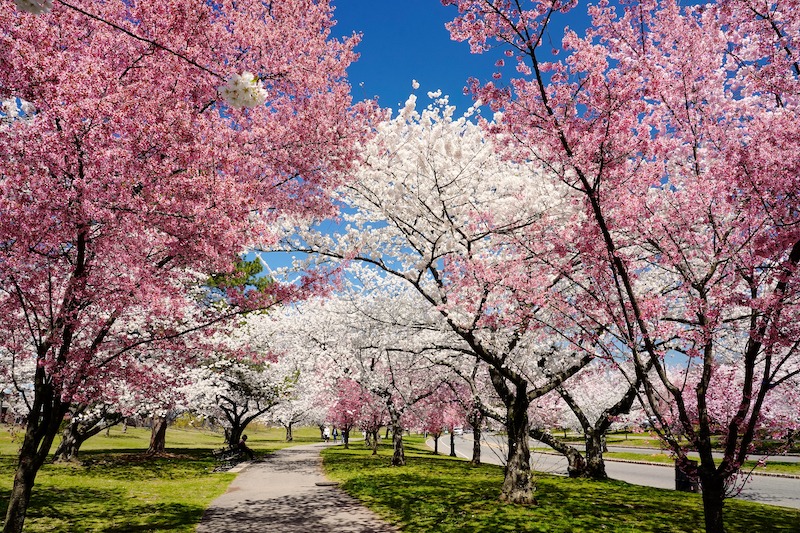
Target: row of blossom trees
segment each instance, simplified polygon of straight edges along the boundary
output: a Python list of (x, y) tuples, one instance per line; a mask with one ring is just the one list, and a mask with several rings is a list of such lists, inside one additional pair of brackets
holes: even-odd
[[(354, 181), (339, 189), (346, 225), (332, 234), (305, 226), (284, 247), (306, 253), (316, 262), (358, 262), (372, 273), (358, 278), (383, 287), (393, 317), (376, 319), (384, 331), (413, 321), (398, 318), (397, 285), (415, 293), (422, 315), (401, 343), (354, 345), (350, 351), (403, 353), (434, 358), (465, 376), (464, 361), (480, 361), (498, 405), (481, 405), (487, 415), (503, 422), (509, 439), (503, 499), (521, 504), (534, 501), (527, 437), (536, 436), (568, 455), (573, 473), (603, 478), (602, 438), (612, 423), (640, 404), (682, 469), (702, 482), (708, 532), (722, 529), (722, 505), (755, 438), (768, 428), (775, 401), (796, 395), (800, 362), (796, 326), (797, 249), (793, 180), (796, 156), (776, 148), (796, 96), (782, 77), (767, 96), (746, 76), (772, 61), (796, 74), (783, 49), (764, 57), (770, 23), (784, 40), (794, 22), (791, 10), (750, 11), (757, 20), (749, 26), (728, 1), (702, 11), (644, 2), (618, 18), (610, 7), (592, 8), (595, 26), (584, 40), (569, 32), (564, 45), (575, 51), (565, 63), (540, 63), (539, 39), (551, 18), (572, 6), (543, 3), (528, 11), (515, 2), (463, 1), (451, 31), (482, 51), (495, 36), (519, 62), (520, 77), (508, 88), (474, 85), (475, 94), (498, 111), (492, 120), (455, 117), (453, 108), (437, 93), (428, 93), (435, 103), (419, 112), (414, 94), (395, 117), (387, 116), (366, 148)], [(531, 427), (531, 405), (555, 393), (578, 420), (586, 441), (584, 455), (559, 443), (541, 426)], [(674, 35), (682, 26), (699, 49), (644, 57), (632, 42), (654, 51), (683, 42)], [(579, 393), (587, 380), (600, 384), (610, 379), (599, 409), (589, 409)], [(759, 54), (737, 64), (726, 45), (741, 38), (740, 53)], [(763, 32), (753, 36), (725, 36), (734, 12), (741, 31)], [(719, 435), (726, 459), (717, 466), (710, 453)], [(791, 415), (777, 424), (783, 432), (798, 424)], [(689, 448), (701, 453), (699, 469), (688, 460)], [(714, 79), (701, 60), (720, 62)], [(762, 151), (760, 161), (741, 147), (753, 145)], [(718, 40), (703, 40), (708, 25)], [(679, 91), (675, 80), (693, 80)], [(464, 379), (472, 391), (480, 387), (474, 380)], [(770, 182), (762, 174), (783, 172)], [(370, 342), (380, 336), (362, 329)], [(765, 137), (752, 137), (755, 125)]]

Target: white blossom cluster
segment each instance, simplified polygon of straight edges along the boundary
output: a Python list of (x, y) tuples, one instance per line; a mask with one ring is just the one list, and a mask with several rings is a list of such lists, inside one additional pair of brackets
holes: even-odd
[(0, 101), (0, 120), (4, 122), (11, 122), (18, 119), (28, 119), (32, 117), (36, 110), (32, 103), (20, 99), (19, 101), (15, 98), (12, 98)]
[(53, 4), (52, 0), (15, 0), (16, 7), (21, 11), (37, 14), (47, 13), (51, 11)]
[(226, 84), (219, 87), (218, 90), (220, 95), (226, 102), (230, 106), (236, 109), (245, 108), (252, 108), (265, 104), (268, 94), (260, 80), (250, 72), (245, 71), (241, 75), (235, 74), (230, 76)]

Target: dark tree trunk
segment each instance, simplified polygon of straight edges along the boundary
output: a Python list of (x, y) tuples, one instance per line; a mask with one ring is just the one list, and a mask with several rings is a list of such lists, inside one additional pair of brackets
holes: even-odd
[(366, 434), (372, 436), (371, 440), (370, 445), (372, 449), (372, 455), (378, 455), (379, 437), (379, 429), (375, 430)]
[(507, 416), (506, 427), (508, 435), (508, 454), (503, 485), (502, 484), (501, 500), (517, 504), (536, 504), (533, 494), (535, 490), (532, 481), (530, 462), (528, 408), (530, 403), (526, 393), (526, 385), (522, 384), (516, 388), (516, 393), (507, 405)]
[(531, 437), (549, 446), (566, 457), (568, 461), (568, 473), (569, 477), (574, 478), (587, 477), (587, 473), (586, 462), (580, 452), (572, 446), (566, 444), (556, 438), (552, 434), (537, 428), (533, 428), (529, 431)]
[(238, 446), (245, 429), (245, 426), (241, 424), (234, 424), (231, 428), (230, 435), (230, 439), (228, 443), (231, 447)]
[(438, 451), (439, 443), (438, 439), (440, 438), (441, 434), (439, 433), (433, 433), (431, 434), (434, 439), (434, 455), (438, 455)]
[(150, 444), (146, 454), (160, 454), (164, 453), (166, 447), (165, 444), (165, 440), (168, 423), (166, 415), (159, 417), (154, 417), (152, 426)]
[(450, 435), (450, 454), (448, 454), (452, 457), (456, 457), (455, 444), (455, 435), (451, 430)]
[(345, 428), (343, 429), (342, 430), (342, 440), (345, 449), (349, 449), (349, 442), (350, 428)]
[(702, 489), (702, 495), (706, 533), (724, 533), (723, 510), (725, 498), (725, 486), (723, 477), (715, 471), (703, 473), (705, 469), (700, 468), (700, 481)]
[(17, 467), (9, 500), (3, 529), (3, 533), (22, 533), (25, 519), (37, 473), (46, 460), (62, 420), (70, 405), (61, 402), (51, 383), (47, 381), (43, 367), (38, 367), (34, 379), (34, 403), (26, 421), (26, 432), (19, 454)]
[(477, 465), (481, 464), (481, 434), (484, 417), (482, 413), (477, 409), (474, 408), (468, 419), (470, 424), (473, 429), (473, 447), (471, 464), (478, 466)]
[(85, 412), (87, 406), (84, 405), (76, 409), (73, 409), (73, 417), (64, 429), (62, 433), (62, 439), (53, 455), (53, 461), (68, 461), (77, 460), (78, 455), (80, 448), (85, 441), (103, 431), (109, 431), (111, 427), (119, 423), (122, 418), (119, 414), (108, 414), (104, 413), (94, 418), (80, 420)]
[(586, 470), (585, 477), (597, 480), (604, 480), (608, 478), (603, 457), (603, 453), (605, 449), (605, 433), (595, 431), (591, 429), (585, 432), (586, 466)]
[(393, 449), (392, 466), (405, 466), (406, 462), (404, 451), (403, 436), (403, 428), (398, 424), (393, 423), (392, 427)]
[(79, 423), (73, 419), (65, 428), (62, 433), (62, 439), (53, 455), (53, 461), (68, 461), (77, 460), (77, 456), (80, 448), (85, 439), (82, 439), (78, 429)]
[(284, 425), (285, 429), (285, 441), (288, 442), (292, 442), (293, 440), (293, 423), (289, 423), (288, 425)]
[(493, 386), (502, 400), (506, 408), (506, 417), (505, 422), (507, 434), (508, 454), (505, 469), (505, 475), (500, 497), (502, 501), (518, 504), (536, 504), (533, 494), (535, 489), (532, 479), (530, 463), (528, 408), (531, 404), (527, 394), (527, 381), (519, 380), (513, 384), (513, 390), (509, 387), (509, 383), (502, 374), (494, 369), (490, 369), (490, 375)]

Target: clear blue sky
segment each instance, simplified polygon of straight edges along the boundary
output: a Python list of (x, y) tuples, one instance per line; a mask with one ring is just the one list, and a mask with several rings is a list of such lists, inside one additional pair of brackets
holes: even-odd
[(423, 97), (427, 92), (441, 89), (463, 113), (471, 104), (471, 97), (463, 95), (463, 89), (470, 75), (486, 81), (491, 77), (494, 62), (497, 58), (496, 54), (470, 55), (468, 44), (452, 41), (444, 25), (458, 13), (454, 7), (445, 7), (437, 0), (332, 0), (335, 7), (334, 17), (338, 22), (333, 31), (336, 36), (349, 35), (355, 31), (363, 34), (362, 41), (357, 50), (362, 56), (348, 71), (355, 101), (378, 96), (381, 107), (395, 108), (403, 104), (412, 90), (412, 78), (419, 81), (420, 89), (416, 91), (423, 103), (428, 103)]
[[(458, 13), (456, 7), (443, 7), (439, 0), (331, 0), (335, 8), (334, 17), (338, 22), (332, 33), (337, 36), (350, 35), (355, 31), (363, 34), (363, 39), (357, 50), (362, 56), (349, 70), (349, 78), (353, 88), (353, 96), (356, 101), (377, 96), (381, 106), (396, 109), (403, 104), (412, 90), (412, 78), (419, 81), (420, 89), (416, 91), (422, 105), (427, 105), (426, 92), (441, 89), (457, 107), (460, 114), (471, 105), (471, 97), (462, 95), (469, 76), (488, 82), (494, 70), (494, 63), (501, 56), (499, 50), (479, 55), (470, 54), (468, 43), (452, 41), (444, 25)], [(568, 17), (570, 26), (578, 32), (586, 25), (585, 4), (576, 8)], [(551, 39), (558, 45), (561, 41), (564, 16), (556, 19), (557, 26), (551, 31)]]

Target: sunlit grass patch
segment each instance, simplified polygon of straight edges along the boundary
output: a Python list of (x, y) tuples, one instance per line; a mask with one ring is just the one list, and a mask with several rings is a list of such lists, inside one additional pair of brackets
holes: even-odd
[[(464, 460), (434, 455), (422, 446), (421, 440), (410, 439), (407, 451), (407, 467), (390, 467), (391, 446), (383, 445), (377, 459), (359, 445), (350, 450), (330, 447), (323, 452), (325, 468), (331, 477), (342, 482), (342, 488), (362, 500), (384, 517), (409, 532), (530, 532), (553, 533), (610, 531), (624, 533), (683, 533), (704, 531), (702, 505), (699, 495), (637, 486), (617, 481), (600, 482), (542, 475), (536, 477), (538, 506), (519, 506), (500, 503), (498, 499), (503, 477), (501, 468), (489, 465), (474, 467)], [(800, 531), (800, 511), (735, 500), (726, 502), (726, 521), (729, 533)]]

